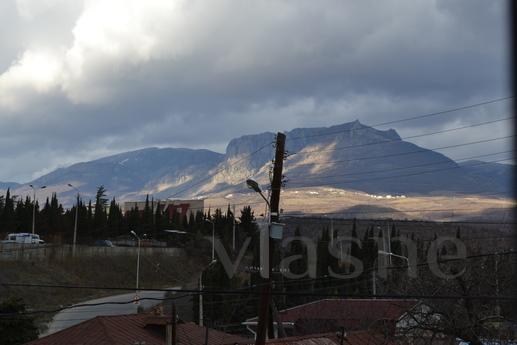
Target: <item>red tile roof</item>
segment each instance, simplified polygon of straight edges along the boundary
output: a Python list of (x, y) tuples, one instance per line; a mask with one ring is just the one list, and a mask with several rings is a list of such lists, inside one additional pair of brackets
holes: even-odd
[[(385, 321), (395, 322), (407, 311), (417, 304), (416, 300), (373, 299), (372, 299), (323, 299), (283, 310), (279, 311), (279, 320), (285, 323), (293, 323), (297, 329), (305, 331), (301, 333), (308, 334), (318, 332), (324, 332), (344, 326), (348, 331), (353, 330), (367, 329), (377, 323)], [(257, 320), (257, 317), (246, 321), (252, 322)]]
[[(146, 314), (136, 314), (137, 315), (102, 316), (86, 321), (61, 331), (28, 343), (27, 345), (130, 345), (140, 342), (149, 345), (165, 345), (165, 317), (160, 318), (155, 316), (150, 316)], [(193, 323), (181, 323), (177, 325), (177, 334), (178, 344), (199, 345), (204, 344), (206, 328), (197, 325)], [(209, 329), (209, 345), (222, 345), (249, 342), (246, 338), (225, 333), (217, 330)]]
[[(310, 335), (290, 337), (285, 338), (268, 340), (267, 345), (340, 345), (340, 339), (337, 332), (332, 333), (314, 334)], [(365, 331), (357, 331), (355, 332), (348, 332), (343, 343), (347, 345), (391, 345), (396, 343), (387, 339), (383, 335), (370, 333)]]

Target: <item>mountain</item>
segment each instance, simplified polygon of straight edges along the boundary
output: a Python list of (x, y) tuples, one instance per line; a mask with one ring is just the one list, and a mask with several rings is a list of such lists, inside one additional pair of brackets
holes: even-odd
[(459, 163), (459, 164), (470, 176), (487, 181), (489, 181), (494, 185), (494, 189), (497, 188), (508, 191), (512, 190), (513, 166), (508, 164), (494, 163), (488, 163), (477, 160), (471, 160)]
[[(362, 191), (370, 193), (411, 194), (487, 193), (495, 191), (509, 191), (505, 173), (490, 179), (490, 172), (480, 173), (488, 163), (479, 162), (463, 167), (444, 155), (402, 140), (395, 130), (378, 130), (355, 121), (331, 127), (295, 129), (286, 133), (286, 149), (290, 156), (283, 167), (287, 180), (286, 187), (292, 189), (315, 186), (327, 186)], [(257, 135), (246, 136), (230, 141), (226, 153), (226, 160), (219, 165), (223, 172), (194, 192), (201, 193), (211, 193), (233, 188), (241, 191), (245, 190), (242, 181), (251, 176), (264, 185), (268, 185), (269, 163), (274, 153), (270, 145), (274, 140), (274, 133), (264, 133)], [(265, 145), (265, 150), (254, 152)], [(512, 166), (507, 166), (507, 171), (511, 170)]]
[[(283, 168), (287, 179), (286, 188), (293, 190), (304, 187), (327, 186), (370, 193), (379, 193), (413, 195), (434, 195), (457, 193), (473, 194), (509, 191), (509, 177), (513, 166), (475, 161), (458, 164), (444, 155), (402, 140), (395, 130), (378, 130), (356, 121), (329, 127), (296, 129), (286, 132), (288, 157)], [(143, 199), (148, 192), (156, 198), (176, 197), (200, 197), (215, 193), (247, 192), (244, 181), (251, 176), (264, 186), (268, 185), (270, 164), (274, 154), (274, 133), (268, 132), (231, 139), (224, 155), (207, 150), (199, 150), (168, 148), (151, 148), (119, 154), (58, 169), (33, 181), (33, 185), (48, 185), (49, 189), (70, 198), (75, 194), (66, 184), (71, 183), (79, 188), (82, 194), (93, 196), (97, 187), (103, 184), (110, 195), (122, 200)], [(18, 188), (18, 192), (27, 189), (26, 185)]]
[(38, 186), (45, 185), (51, 190), (57, 190), (61, 195), (70, 196), (74, 195), (75, 191), (70, 189), (66, 184), (70, 183), (79, 189), (83, 195), (93, 197), (98, 186), (103, 185), (111, 196), (115, 196), (119, 199), (134, 199), (146, 194), (164, 194), (162, 192), (183, 186), (187, 183), (197, 180), (205, 176), (206, 172), (224, 160), (224, 155), (207, 150), (196, 150), (180, 148), (148, 148), (115, 155), (87, 162), (78, 163), (65, 168), (60, 168), (33, 181), (31, 183)]
[(20, 184), (19, 183), (11, 182), (0, 182), (0, 190), (7, 190), (8, 188), (13, 189), (14, 189), (20, 186)]

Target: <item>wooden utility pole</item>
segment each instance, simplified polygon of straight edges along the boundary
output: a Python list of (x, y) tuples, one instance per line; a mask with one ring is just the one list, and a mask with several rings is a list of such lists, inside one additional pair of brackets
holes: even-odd
[[(271, 312), (271, 296), (272, 284), (271, 275), (273, 266), (274, 250), (274, 240), (269, 235), (269, 274), (263, 280), (263, 286), (261, 290), (261, 295), (259, 307), (259, 315), (256, 341), (255, 345), (264, 345), (266, 340), (266, 332), (269, 327), (269, 338), (274, 338), (273, 323)], [(271, 184), (270, 217), (269, 232), (271, 226), (271, 222), (278, 222), (279, 218), (279, 207), (280, 195), (282, 184), (283, 174), (282, 176), (285, 150), (285, 144), (286, 136), (282, 133), (277, 133), (276, 140), (276, 149), (273, 173), (273, 179)]]
[(177, 339), (176, 332), (176, 308), (174, 303), (172, 303), (171, 310), (171, 319), (168, 323), (166, 327), (166, 345), (176, 345), (176, 337)]

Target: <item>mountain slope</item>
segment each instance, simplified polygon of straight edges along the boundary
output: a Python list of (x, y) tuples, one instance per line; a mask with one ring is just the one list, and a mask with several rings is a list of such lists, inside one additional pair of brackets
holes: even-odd
[(20, 184), (13, 182), (0, 182), (0, 190), (7, 190), (8, 188), (13, 189), (14, 189), (20, 186)]
[(494, 163), (488, 163), (477, 160), (469, 160), (459, 164), (469, 175), (477, 179), (485, 180), (493, 185), (493, 191), (498, 189), (512, 191), (512, 176), (514, 167), (508, 164)]
[[(378, 130), (356, 121), (335, 126), (315, 128), (301, 128), (286, 132), (287, 137), (286, 148), (289, 156), (285, 163), (284, 173), (287, 179), (286, 188), (293, 190), (304, 187), (325, 186), (376, 193), (415, 195), (447, 195), (451, 193), (477, 194), (509, 191), (509, 177), (512, 166), (487, 164), (482, 162), (474, 162), (458, 164), (444, 155), (402, 140), (395, 130)], [(246, 192), (245, 179), (252, 177), (264, 186), (268, 185), (270, 164), (274, 153), (274, 133), (267, 132), (259, 134), (243, 136), (230, 141), (224, 155), (206, 150), (199, 150), (164, 148), (152, 148), (124, 153), (59, 169), (32, 182), (36, 185), (49, 185), (51, 189), (72, 198), (73, 192), (66, 184), (71, 183), (79, 188), (83, 194), (92, 196), (99, 185), (104, 185), (111, 196), (115, 196), (119, 199), (143, 199), (148, 192), (156, 198), (177, 197), (196, 197), (219, 193)]]
[[(287, 133), (286, 149), (292, 155), (286, 161), (284, 171), (288, 181), (286, 187), (293, 189), (310, 186), (328, 186), (377, 193), (406, 194), (479, 193), (506, 190), (507, 185), (504, 179), (494, 178), (490, 179), (483, 175), (473, 173), (472, 168), (479, 167), (486, 163), (480, 162), (467, 169), (440, 153), (425, 149), (411, 143), (403, 141), (393, 129), (383, 131), (355, 122), (324, 128), (295, 129)], [(273, 154), (272, 149), (266, 149), (249, 157), (256, 149), (274, 141), (274, 133), (265, 133), (255, 136), (247, 136), (232, 140), (228, 145), (226, 161), (220, 164), (219, 168), (225, 171), (194, 192), (201, 193), (216, 192), (226, 190), (244, 191), (245, 187), (242, 182), (251, 175), (265, 186), (268, 181), (268, 164)], [(236, 167), (231, 164), (240, 159), (240, 164)]]
[(79, 188), (82, 194), (93, 195), (99, 185), (103, 185), (108, 191), (110, 196), (114, 195), (121, 199), (129, 199), (147, 194), (164, 194), (162, 192), (203, 177), (206, 171), (215, 166), (223, 159), (224, 155), (207, 150), (200, 150), (165, 148), (150, 148), (141, 150), (128, 152), (88, 162), (78, 163), (66, 168), (60, 168), (31, 182), (36, 185), (60, 186), (67, 190), (64, 194), (71, 194), (75, 193), (65, 186), (70, 183)]

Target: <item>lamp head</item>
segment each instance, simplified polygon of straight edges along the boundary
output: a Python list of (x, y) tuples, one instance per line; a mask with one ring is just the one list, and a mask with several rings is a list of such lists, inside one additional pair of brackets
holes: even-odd
[(187, 232), (179, 230), (172, 229), (170, 230), (163, 230), (164, 232), (173, 233), (182, 234), (186, 234)]
[(260, 193), (262, 192), (260, 187), (258, 183), (255, 181), (251, 179), (246, 180), (247, 187), (253, 190), (258, 193)]

